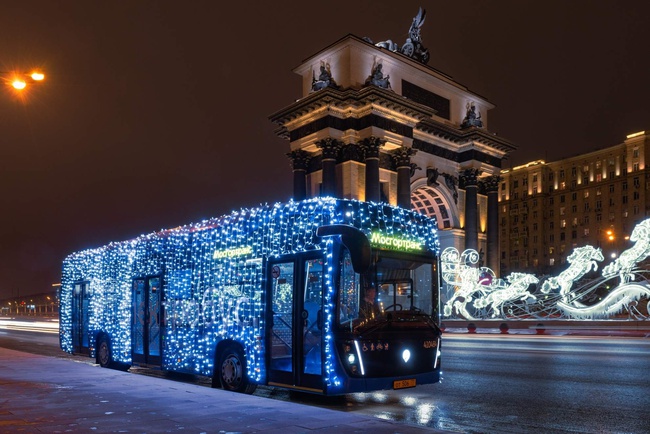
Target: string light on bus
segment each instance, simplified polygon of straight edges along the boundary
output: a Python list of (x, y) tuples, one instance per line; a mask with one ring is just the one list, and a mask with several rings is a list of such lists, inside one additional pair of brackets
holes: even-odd
[[(61, 296), (61, 330), (70, 330), (72, 322), (73, 287), (80, 282), (87, 282), (90, 309), (89, 330), (101, 330), (114, 337), (112, 344), (113, 360), (131, 364), (133, 303), (132, 294), (133, 276), (162, 276), (164, 316), (163, 369), (187, 371), (211, 377), (214, 367), (213, 349), (223, 338), (242, 342), (246, 349), (248, 378), (259, 383), (266, 379), (265, 353), (265, 297), (261, 297), (263, 287), (262, 258), (314, 250), (331, 251), (332, 237), (317, 238), (315, 234), (317, 228), (324, 225), (346, 223), (380, 232), (386, 237), (402, 237), (405, 243), (411, 242), (438, 251), (439, 245), (436, 231), (431, 229), (429, 219), (399, 208), (354, 201), (341, 202), (331, 198), (317, 198), (304, 201), (271, 205), (237, 211), (225, 216), (173, 229), (143, 235), (133, 240), (115, 243), (70, 255), (64, 263)], [(333, 390), (343, 386), (335, 361), (333, 323), (335, 312), (334, 256), (329, 252), (325, 257), (324, 296), (324, 373), (326, 386)], [(61, 347), (70, 353), (73, 347), (72, 336), (68, 333), (61, 335)], [(108, 310), (118, 318), (118, 322), (104, 322)]]

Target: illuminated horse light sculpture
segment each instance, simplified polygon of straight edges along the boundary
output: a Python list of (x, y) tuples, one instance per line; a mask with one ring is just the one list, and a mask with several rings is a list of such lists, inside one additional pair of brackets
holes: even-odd
[(650, 219), (647, 219), (637, 225), (632, 232), (629, 240), (636, 243), (633, 247), (621, 253), (619, 257), (613, 262), (603, 268), (602, 275), (605, 277), (610, 277), (618, 273), (620, 277), (620, 283), (624, 284), (629, 282), (632, 275), (632, 269), (637, 263), (647, 258), (650, 254)]
[(593, 269), (594, 272), (598, 269), (598, 265), (596, 261), (602, 261), (604, 258), (601, 249), (592, 247), (590, 245), (574, 249), (573, 253), (567, 257), (567, 261), (571, 266), (557, 276), (553, 276), (543, 282), (541, 292), (547, 294), (554, 289), (560, 288), (559, 292), (563, 302), (568, 304), (569, 300), (569, 294), (574, 282), (578, 280)]
[[(603, 268), (602, 275), (606, 278), (610, 278), (618, 274), (620, 278), (619, 286), (613, 289), (603, 300), (592, 306), (587, 306), (577, 303), (570, 306), (563, 302), (558, 302), (557, 306), (567, 314), (577, 318), (587, 319), (610, 317), (626, 309), (632, 314), (631, 306), (642, 297), (650, 297), (650, 285), (647, 281), (643, 283), (630, 283), (633, 278), (633, 270), (639, 262), (650, 256), (650, 218), (636, 225), (629, 239), (636, 243), (633, 247), (621, 253), (617, 259)], [(640, 313), (640, 317), (646, 317)]]
[(492, 318), (502, 315), (501, 306), (508, 302), (532, 299), (536, 299), (527, 289), (532, 284), (537, 283), (538, 279), (534, 275), (522, 273), (513, 273), (506, 278), (507, 284), (501, 279), (496, 279), (493, 271), (486, 267), (475, 268), (471, 266), (479, 261), (479, 254), (474, 250), (467, 250), (460, 254), (455, 248), (451, 247), (444, 250), (441, 256), (441, 267), (443, 280), (449, 285), (454, 287), (455, 291), (453, 295), (445, 304), (443, 312), (446, 317), (452, 316), (454, 312), (466, 319), (474, 320), (476, 316), (468, 311), (468, 305), (473, 306), (478, 314), (484, 308), (492, 312)]
[(501, 306), (508, 302), (521, 301), (530, 299), (535, 300), (537, 298), (528, 291), (528, 287), (532, 284), (538, 283), (539, 279), (535, 276), (531, 274), (514, 272), (507, 276), (506, 279), (509, 285), (503, 288), (494, 290), (490, 292), (485, 296), (478, 299), (474, 302), (474, 306), (478, 308), (488, 307), (492, 311), (491, 318), (502, 317)]
[[(461, 254), (454, 248), (445, 249), (440, 259), (443, 282), (449, 288), (453, 288), (453, 294), (444, 306), (443, 313), (445, 317), (459, 316), (469, 320), (503, 317), (524, 317), (513, 313), (511, 309), (503, 309), (507, 303), (518, 303), (526, 318), (535, 317), (539, 318), (566, 317), (581, 319), (612, 318), (626, 309), (631, 318), (650, 320), (650, 313), (638, 308), (640, 298), (650, 299), (650, 270), (639, 268), (639, 263), (650, 257), (650, 218), (635, 226), (630, 238), (635, 244), (602, 269), (602, 276), (580, 285), (576, 283), (590, 272), (599, 270), (599, 262), (604, 260), (602, 249), (589, 246), (576, 248), (567, 258), (569, 267), (558, 275), (547, 278), (538, 288), (538, 292), (528, 293), (528, 286), (539, 282), (536, 277), (522, 273), (513, 273), (504, 280), (498, 279), (490, 268), (476, 267), (480, 256), (475, 250), (467, 250)], [(615, 278), (619, 283), (597, 303), (591, 304), (598, 290), (603, 290)], [(531, 301), (535, 301), (535, 312), (530, 312)]]

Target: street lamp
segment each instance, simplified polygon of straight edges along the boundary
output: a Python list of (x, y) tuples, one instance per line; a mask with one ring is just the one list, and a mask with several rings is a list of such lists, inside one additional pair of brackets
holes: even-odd
[(610, 243), (609, 247), (612, 249), (611, 258), (614, 259), (618, 256), (617, 255), (615, 249), (615, 244), (614, 242), (616, 238), (613, 229), (610, 229), (606, 231), (606, 233), (607, 239)]
[(16, 90), (21, 91), (27, 87), (28, 82), (27, 78), (33, 82), (40, 82), (44, 80), (45, 76), (42, 72), (38, 71), (34, 71), (28, 74), (24, 73), (14, 73), (8, 74), (3, 72), (2, 75), (11, 75), (11, 78), (4, 80), (8, 83)]

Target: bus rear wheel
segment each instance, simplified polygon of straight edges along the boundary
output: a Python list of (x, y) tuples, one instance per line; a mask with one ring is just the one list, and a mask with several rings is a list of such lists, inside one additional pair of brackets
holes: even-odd
[(226, 390), (248, 394), (252, 394), (256, 388), (256, 384), (249, 383), (246, 372), (246, 362), (242, 352), (238, 347), (230, 346), (222, 352), (219, 365), (219, 374), (222, 387)]
[(99, 341), (97, 349), (97, 360), (98, 364), (102, 367), (107, 368), (111, 367), (113, 363), (112, 354), (109, 340), (107, 336), (102, 336)]

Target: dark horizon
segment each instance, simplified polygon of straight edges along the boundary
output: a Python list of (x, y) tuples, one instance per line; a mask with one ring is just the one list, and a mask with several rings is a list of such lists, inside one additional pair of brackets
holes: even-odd
[(288, 143), (277, 137), (268, 117), (301, 97), (301, 78), (292, 71), (301, 61), (348, 34), (402, 43), (420, 5), (428, 12), (421, 37), (432, 56), (427, 65), (446, 74), (497, 106), (487, 114), (490, 131), (513, 142), (518, 148), (503, 165), (508, 167), (539, 159), (552, 161), (621, 143), (627, 134), (650, 129), (650, 113), (645, 102), (650, 96), (650, 86), (645, 85), (650, 64), (645, 43), (650, 4), (639, 1), (478, 1), (458, 3), (408, 1), (397, 4), (332, 1), (326, 5), (291, 1), (224, 6), (208, 0), (184, 4), (172, 1), (140, 1), (112, 4), (38, 1), (4, 5), (0, 20), (3, 31), (0, 71), (38, 67), (46, 73), (46, 81), (28, 88), (23, 101), (3, 87), (0, 99), (0, 195), (3, 204), (0, 216), (0, 297), (45, 292), (60, 279), (61, 261), (72, 252), (226, 214), (235, 209), (288, 200), (292, 193)]

